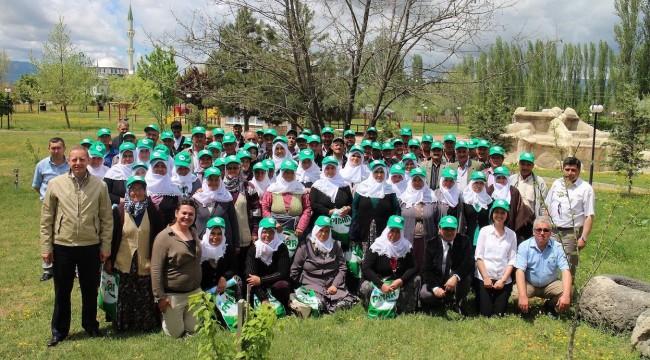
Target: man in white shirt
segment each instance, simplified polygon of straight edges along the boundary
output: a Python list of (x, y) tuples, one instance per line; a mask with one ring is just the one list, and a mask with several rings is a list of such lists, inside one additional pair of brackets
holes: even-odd
[[(534, 154), (530, 152), (523, 152), (520, 156), (518, 166), (519, 172), (510, 176), (510, 181), (511, 185), (518, 189), (525, 204), (531, 211), (534, 215), (533, 220), (538, 217), (544, 215), (543, 211), (545, 207), (544, 200), (546, 197), (548, 189), (544, 179), (534, 174), (533, 170), (534, 166)], [(532, 227), (532, 221), (519, 230), (517, 235), (524, 239), (527, 239), (533, 236)]]
[(570, 268), (573, 278), (578, 262), (578, 251), (585, 247), (593, 224), (595, 213), (595, 195), (591, 185), (579, 178), (581, 167), (581, 161), (574, 157), (568, 157), (563, 162), (563, 177), (554, 181), (548, 192), (545, 202), (549, 215), (552, 219), (557, 232), (553, 237), (562, 243)]

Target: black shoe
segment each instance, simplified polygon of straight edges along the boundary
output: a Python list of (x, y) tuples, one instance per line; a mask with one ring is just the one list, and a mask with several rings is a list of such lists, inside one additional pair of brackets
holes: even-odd
[(102, 337), (105, 335), (98, 329), (93, 329), (89, 330), (86, 330), (87, 335), (90, 337), (95, 338)]
[(52, 347), (57, 346), (60, 342), (64, 341), (65, 337), (62, 337), (54, 336), (48, 341), (47, 345), (48, 347)]
[(452, 310), (456, 313), (463, 317), (467, 317), (468, 315), (466, 310), (464, 306), (463, 305), (455, 304), (452, 306)]
[(550, 300), (545, 301), (545, 302), (543, 306), (544, 310), (544, 312), (552, 317), (552, 318), (557, 319), (558, 319), (559, 315), (555, 307), (550, 301)]
[(40, 280), (41, 282), (49, 280), (52, 278), (53, 278), (53, 274), (52, 274), (48, 272), (44, 272), (41, 277)]

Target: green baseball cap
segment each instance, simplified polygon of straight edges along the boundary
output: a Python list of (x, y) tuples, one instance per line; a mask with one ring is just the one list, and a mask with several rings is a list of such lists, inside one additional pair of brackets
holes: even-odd
[(134, 133), (130, 132), (127, 132), (123, 134), (123, 139), (125, 139), (129, 136), (132, 136), (134, 140), (135, 138), (136, 140), (136, 135)]
[(475, 149), (477, 146), (477, 140), (473, 139), (471, 139), (468, 143), (468, 148), (471, 149)]
[(243, 149), (249, 151), (250, 151), (251, 148), (256, 148), (254, 149), (259, 150), (259, 148), (257, 144), (251, 142), (247, 142), (244, 146)]
[(350, 149), (348, 153), (357, 152), (364, 154), (364, 152), (363, 148), (359, 145), (353, 145)]
[(469, 145), (466, 140), (461, 140), (455, 143), (455, 149), (464, 148), (469, 149)]
[(167, 131), (163, 131), (160, 137), (162, 139), (160, 140), (173, 139), (174, 137), (173, 132), (168, 130)]
[(411, 136), (412, 134), (412, 129), (409, 127), (402, 127), (400, 133), (400, 135)]
[(455, 180), (457, 180), (457, 171), (451, 168), (447, 167), (445, 167), (442, 172), (440, 177), (443, 178), (449, 178)]
[(372, 141), (368, 140), (369, 139), (365, 139), (363, 140), (362, 140), (360, 145), (362, 148), (365, 147), (372, 147)]
[(312, 134), (312, 131), (310, 129), (306, 129), (306, 128), (302, 130), (301, 133), (302, 134), (309, 136), (313, 135)]
[(165, 152), (169, 157), (170, 153), (169, 149), (166, 145), (162, 144), (159, 144), (154, 147), (154, 151), (158, 151)]
[(323, 159), (322, 164), (323, 169), (326, 166), (324, 165), (331, 164), (337, 166), (340, 164), (335, 156), (327, 156)]
[(208, 177), (214, 175), (221, 177), (221, 171), (215, 166), (214, 166), (207, 168), (204, 172), (204, 179), (210, 178)]
[(225, 166), (225, 161), (223, 157), (217, 157), (213, 162), (213, 167), (216, 167)]
[(389, 228), (397, 228), (401, 230), (404, 229), (404, 218), (401, 216), (397, 215), (393, 215), (388, 219), (387, 226)]
[(197, 126), (193, 128), (191, 134), (193, 136), (197, 134), (201, 134), (205, 135), (206, 133), (206, 131), (205, 127), (199, 126)]
[(184, 152), (179, 152), (174, 158), (174, 165), (178, 167), (185, 167), (190, 168), (191, 158), (191, 157), (188, 153)]
[(503, 199), (497, 199), (492, 203), (491, 210), (490, 209), (491, 213), (495, 208), (501, 208), (508, 212), (509, 212), (510, 208), (510, 206), (509, 202)]
[(148, 170), (149, 167), (147, 163), (140, 161), (136, 162), (131, 166), (132, 171), (138, 168), (142, 168), (146, 170)]
[(499, 146), (492, 146), (489, 151), (489, 156), (496, 155), (506, 156), (503, 148)]
[(276, 229), (276, 221), (274, 218), (270, 217), (266, 217), (262, 219), (259, 224), (259, 227), (267, 229), (270, 228)]
[(486, 182), (487, 180), (486, 174), (481, 171), (474, 171), (471, 175), (470, 180), (476, 180)]
[(421, 142), (424, 143), (424, 142), (433, 143), (434, 140), (432, 135), (426, 134), (425, 133), (422, 137), (422, 138)]
[(273, 160), (269, 159), (266, 159), (263, 161), (265, 166), (266, 166), (267, 170), (275, 170), (275, 164)]
[(395, 174), (404, 175), (405, 173), (405, 169), (403, 165), (399, 164), (395, 164), (390, 167), (390, 169), (389, 174), (391, 175)]
[(150, 163), (154, 164), (154, 161), (159, 160), (165, 162), (168, 160), (168, 156), (166, 153), (157, 151), (154, 151), (151, 156), (150, 159)]
[(80, 141), (80, 145), (92, 145), (94, 141), (92, 139), (88, 138), (85, 138)]
[(89, 151), (93, 150), (102, 154), (102, 158), (107, 152), (107, 149), (105, 145), (101, 142), (97, 141), (92, 143), (89, 149)]
[[(255, 130), (256, 133), (262, 135), (263, 135), (265, 131), (264, 130), (263, 128), (257, 128), (259, 129)], [(213, 133), (214, 135), (214, 132)]]
[(519, 161), (527, 161), (533, 163), (534, 163), (535, 158), (533, 153), (529, 152), (522, 152), (519, 158)]
[(386, 163), (382, 160), (374, 160), (369, 164), (369, 168), (372, 172), (375, 168), (380, 167), (386, 167)]
[(222, 144), (227, 144), (234, 143), (236, 142), (236, 138), (234, 134), (229, 132), (224, 135), (222, 140)]
[(400, 143), (398, 144), (403, 144), (404, 142), (400, 139), (402, 138), (396, 138), (394, 139), (390, 142), (394, 145)]
[(274, 144), (281, 142), (285, 144), (288, 144), (288, 142), (285, 136), (278, 136), (271, 142)]
[(151, 151), (153, 151), (153, 146), (154, 148), (153, 142), (151, 139), (145, 138), (144, 139), (140, 139), (137, 143), (137, 148), (146, 148), (150, 150)]
[(213, 136), (219, 135), (223, 136), (225, 133), (224, 129), (220, 127), (218, 127), (213, 129)]
[(186, 145), (193, 146), (193, 142), (190, 137), (185, 137), (183, 144), (184, 145)]
[(457, 219), (453, 216), (449, 215), (442, 217), (439, 223), (439, 228), (458, 228), (458, 223)]
[(285, 136), (289, 136), (289, 134), (294, 134), (296, 137), (298, 134), (298, 133), (296, 129), (288, 129), (285, 135)]
[(310, 143), (314, 143), (315, 142), (320, 144), (321, 143), (321, 139), (320, 136), (313, 134), (315, 135), (310, 135), (309, 138), (308, 142)]
[(287, 170), (296, 171), (298, 167), (298, 165), (295, 161), (291, 160), (286, 160), (282, 162), (281, 166), (281, 170)]
[(500, 167), (495, 168), (493, 172), (493, 174), (496, 178), (497, 175), (507, 176), (506, 177), (510, 176), (510, 172), (509, 171), (506, 167), (502, 166), (498, 166)]
[[(104, 153), (100, 150), (96, 150), (98, 149), (98, 147), (93, 146), (92, 145), (88, 151), (91, 158), (93, 157), (100, 158), (104, 158)], [(99, 149), (101, 149), (101, 147), (99, 147)]]
[(241, 162), (241, 159), (247, 158), (252, 160), (252, 156), (250, 152), (246, 150), (241, 150), (237, 153), (237, 157)]
[(476, 145), (477, 148), (483, 147), (490, 148), (490, 144), (488, 140), (483, 139), (479, 139)]
[(330, 227), (332, 226), (330, 217), (322, 215), (320, 216), (319, 216), (315, 222), (316, 227), (317, 226), (324, 227)]
[(133, 152), (136, 148), (136, 147), (133, 143), (129, 142), (124, 142), (120, 145), (119, 150), (120, 154), (121, 153), (125, 151), (131, 151)]
[(299, 161), (303, 161), (307, 159), (311, 160), (313, 161), (315, 157), (314, 152), (310, 149), (306, 148), (299, 153), (298, 157)]
[(237, 155), (230, 155), (224, 158), (225, 165), (232, 164), (230, 163), (235, 163), (241, 165), (241, 161), (238, 157)]
[(414, 146), (416, 147), (420, 147), (420, 141), (416, 139), (410, 139), (408, 142), (408, 147)]
[(402, 157), (402, 162), (403, 164), (406, 160), (410, 160), (414, 162), (417, 162), (417, 157), (414, 153), (410, 152), (406, 154)]
[(423, 177), (421, 178), (426, 179), (426, 171), (422, 168), (413, 168), (409, 173), (411, 177), (418, 176)]
[(331, 127), (327, 126), (322, 129), (321, 134), (330, 133), (330, 134), (334, 134), (334, 129)]
[(393, 145), (389, 142), (385, 142), (387, 143), (382, 144), (381, 150), (383, 151), (384, 150), (392, 150), (394, 149)]
[(211, 229), (215, 227), (226, 228), (226, 224), (223, 218), (219, 217), (213, 217), (206, 223), (206, 227), (207, 229)]
[(449, 141), (456, 142), (456, 136), (453, 134), (446, 134), (443, 141), (445, 142)]
[(204, 149), (200, 151), (199, 151), (197, 155), (197, 159), (199, 159), (203, 157), (203, 156), (207, 156), (211, 158), (209, 159), (212, 159), (212, 152), (210, 150)]
[(209, 143), (207, 147), (208, 150), (212, 150), (215, 149), (221, 152), (222, 150), (223, 152), (223, 148), (221, 143), (217, 141), (212, 141), (214, 142)]
[(98, 130), (97, 135), (98, 138), (102, 136), (111, 136), (111, 132), (110, 129), (106, 128), (102, 128)]
[(268, 169), (265, 164), (264, 161), (262, 161), (255, 163), (255, 165), (253, 167), (254, 172), (256, 170), (268, 171)]
[(377, 133), (377, 129), (374, 127), (368, 127), (366, 131), (366, 133), (372, 132)]
[(127, 189), (134, 183), (142, 183), (146, 189), (146, 181), (144, 177), (136, 175), (133, 175), (128, 178), (126, 185), (127, 185)]
[(160, 133), (160, 129), (158, 125), (154, 124), (148, 124), (144, 129), (145, 134), (148, 130), (154, 130)]
[(439, 141), (433, 141), (431, 147), (431, 149), (444, 149), (443, 143)]
[(264, 136), (270, 135), (269, 136), (275, 137), (277, 136), (277, 132), (274, 128), (270, 128), (266, 130), (265, 129)]
[(309, 135), (308, 135), (301, 133), (301, 134), (297, 136), (296, 140), (297, 142), (299, 141), (303, 141), (307, 142), (309, 139)]
[(382, 146), (381, 143), (377, 142), (372, 142), (372, 149), (375, 150), (379, 150), (381, 151), (382, 150)]
[(344, 133), (344, 137), (351, 136), (355, 136), (356, 138), (356, 132), (352, 130), (345, 130)]

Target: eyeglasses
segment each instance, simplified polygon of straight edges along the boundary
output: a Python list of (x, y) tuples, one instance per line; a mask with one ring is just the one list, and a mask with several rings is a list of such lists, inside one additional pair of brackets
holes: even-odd
[(247, 142), (253, 142), (257, 140), (257, 138), (248, 138), (244, 140)]
[(537, 228), (533, 230), (537, 233), (547, 233), (551, 232), (551, 229), (547, 228)]
[(238, 170), (241, 168), (238, 166), (230, 166), (225, 168), (228, 170)]

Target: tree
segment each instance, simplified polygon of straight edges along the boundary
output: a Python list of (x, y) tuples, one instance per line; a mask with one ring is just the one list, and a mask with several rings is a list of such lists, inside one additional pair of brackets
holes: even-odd
[(157, 85), (150, 81), (143, 79), (136, 74), (125, 77), (119, 77), (111, 78), (110, 83), (111, 95), (115, 101), (132, 103), (132, 110), (134, 115), (141, 114), (151, 114), (157, 119), (159, 124), (163, 124), (165, 120), (164, 117), (163, 104)]
[(37, 69), (37, 77), (39, 86), (44, 98), (62, 106), (64, 113), (67, 127), (70, 128), (68, 106), (77, 102), (87, 94), (91, 85), (96, 79), (95, 69), (83, 53), (77, 52), (76, 48), (71, 42), (70, 34), (65, 25), (61, 16), (58, 22), (48, 36), (48, 42), (45, 43), (40, 61), (34, 58), (30, 59)]
[(17, 98), (23, 103), (27, 103), (29, 107), (29, 112), (33, 112), (33, 103), (37, 100), (39, 91), (38, 89), (37, 76), (34, 74), (22, 74), (15, 84), (15, 89)]
[(8, 82), (8, 75), (11, 63), (11, 61), (6, 51), (6, 50), (3, 49), (0, 53), (0, 84), (4, 84)]
[(633, 78), (633, 57), (638, 41), (638, 16), (640, 8), (640, 0), (615, 0), (614, 5), (616, 14), (620, 19), (620, 23), (614, 25), (614, 38), (619, 44), (619, 56), (620, 60), (619, 64), (621, 73), (619, 73), (623, 84), (628, 84), (632, 82)]
[[(174, 58), (175, 54), (174, 49), (170, 47), (168, 51), (159, 46), (155, 46), (155, 50), (140, 59), (136, 72), (138, 76), (153, 83), (158, 91), (158, 95), (161, 102), (165, 109), (165, 117), (167, 117), (167, 108), (175, 103), (177, 91), (178, 68)], [(164, 124), (160, 123), (161, 127)]]

